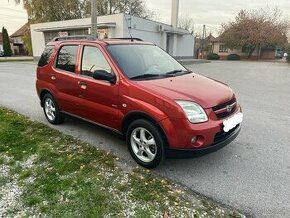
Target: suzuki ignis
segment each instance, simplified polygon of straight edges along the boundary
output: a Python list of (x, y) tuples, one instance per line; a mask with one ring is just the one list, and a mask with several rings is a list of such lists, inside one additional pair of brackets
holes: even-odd
[(110, 39), (106, 40), (68, 40), (58, 40), (48, 43), (38, 63), (36, 87), (47, 121), (53, 124), (63, 123), (65, 115), (71, 115), (112, 130), (125, 136), (129, 152), (137, 163), (147, 168), (153, 168), (160, 164), (166, 156), (179, 158), (200, 156), (217, 150), (233, 141), (239, 133), (243, 116), (240, 106), (232, 89), (223, 83), (210, 79), (192, 72), (178, 62), (168, 54), (157, 46), (153, 44), (137, 40)]

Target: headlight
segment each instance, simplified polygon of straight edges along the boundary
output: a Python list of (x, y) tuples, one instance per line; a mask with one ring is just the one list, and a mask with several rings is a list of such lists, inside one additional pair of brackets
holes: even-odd
[(193, 102), (187, 101), (183, 101), (177, 100), (176, 103), (182, 108), (188, 119), (191, 123), (199, 123), (208, 121), (208, 118), (205, 112), (202, 107), (198, 104)]

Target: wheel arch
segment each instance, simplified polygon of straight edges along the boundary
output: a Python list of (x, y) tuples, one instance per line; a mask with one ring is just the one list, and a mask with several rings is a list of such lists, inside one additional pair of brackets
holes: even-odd
[(142, 119), (144, 119), (154, 124), (160, 132), (162, 136), (165, 141), (165, 144), (167, 148), (168, 146), (168, 140), (164, 130), (163, 129), (159, 123), (153, 118), (149, 115), (143, 112), (137, 111), (133, 111), (135, 112), (131, 112), (124, 117), (121, 127), (121, 131), (124, 136), (126, 137), (128, 128), (131, 123), (135, 120)]
[(50, 91), (48, 89), (45, 89), (41, 90), (41, 91), (39, 95), (41, 106), (41, 107), (45, 106), (43, 104), (43, 97), (47, 94), (51, 94), (53, 98), (55, 98), (54, 94)]

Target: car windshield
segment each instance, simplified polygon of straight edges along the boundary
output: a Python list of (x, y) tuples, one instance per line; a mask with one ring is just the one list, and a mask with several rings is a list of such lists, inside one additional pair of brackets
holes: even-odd
[(172, 57), (160, 48), (154, 45), (128, 44), (122, 45), (109, 45), (107, 46), (110, 53), (113, 57), (123, 72), (128, 78), (138, 80), (149, 79), (153, 79), (165, 77), (170, 77), (185, 74), (190, 72), (185, 68)]

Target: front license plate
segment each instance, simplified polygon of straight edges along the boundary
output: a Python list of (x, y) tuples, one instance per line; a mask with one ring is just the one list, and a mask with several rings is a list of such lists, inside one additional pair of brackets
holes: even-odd
[(240, 112), (236, 114), (228, 119), (224, 120), (223, 123), (223, 128), (224, 132), (228, 132), (239, 124), (243, 121), (243, 114)]

